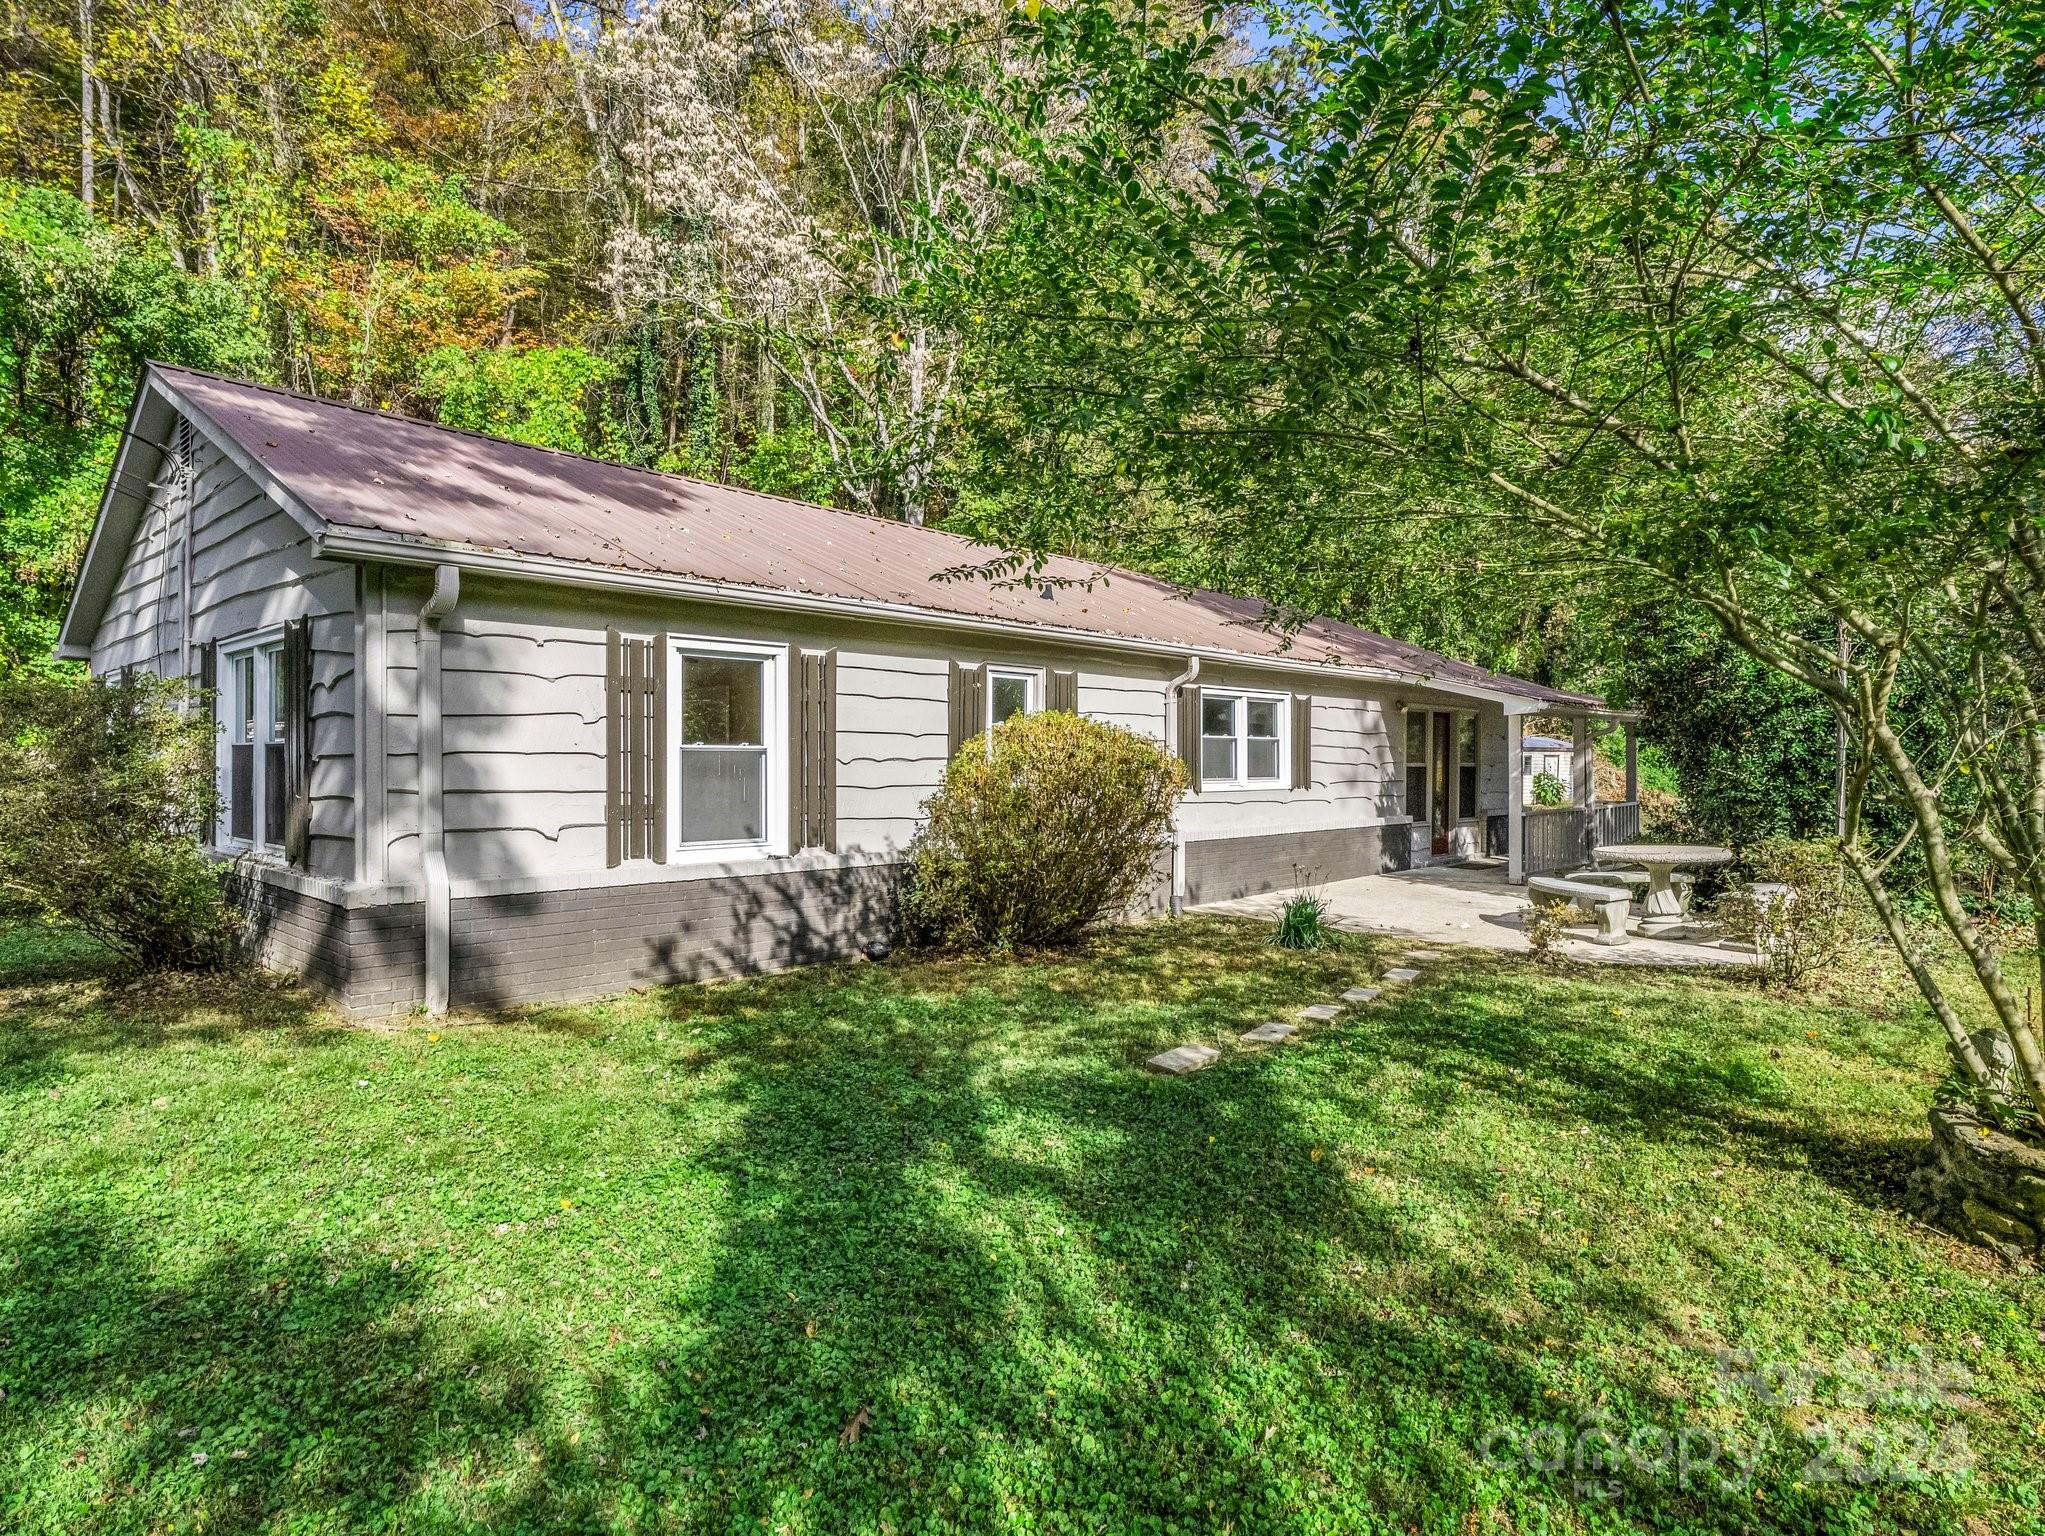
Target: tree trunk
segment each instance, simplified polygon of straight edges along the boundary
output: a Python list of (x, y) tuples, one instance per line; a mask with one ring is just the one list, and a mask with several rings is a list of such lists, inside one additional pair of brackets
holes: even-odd
[(93, 211), (95, 202), (94, 100), (95, 84), (92, 71), (92, 26), (93, 16), (91, 0), (79, 0), (78, 14), (80, 59), (80, 156), (79, 173), (80, 199), (88, 212)]

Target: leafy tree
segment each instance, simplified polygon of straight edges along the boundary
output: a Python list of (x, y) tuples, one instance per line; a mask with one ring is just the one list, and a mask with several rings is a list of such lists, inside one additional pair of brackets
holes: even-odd
[(596, 388), (611, 376), (609, 363), (577, 347), (489, 348), (468, 351), (446, 346), (426, 356), (421, 367), (419, 389), (444, 423), (537, 445), (586, 453), (597, 451), (602, 442), (593, 424)]
[[(1971, 854), (2038, 901), (2045, 893), (2045, 549), (2035, 464), (2045, 387), (2045, 321), (2032, 249), (2045, 231), (2045, 103), (2035, 86), (2045, 22), (2027, 11), (1958, 12), (1912, 3), (1738, 5), (1696, 0), (1631, 15), (1585, 0), (1271, 11), (1277, 66), (1253, 78), (1209, 68), (1222, 38), (1157, 37), (1104, 3), (1043, 10), (1036, 66), (1007, 82), (1013, 240), (971, 268), (958, 302), (996, 337), (977, 357), (1040, 337), (999, 402), (1017, 433), (1085, 490), (1084, 514), (1154, 530), (1161, 515), (1273, 573), (1346, 525), (1356, 546), (1397, 550), (1372, 528), (1421, 518), (1574, 581), (1591, 572), (1617, 607), (1686, 606), (1845, 725), (1853, 750), (1845, 853), (1971, 1078), (1987, 1084), (1987, 1068), (1894, 902), (1895, 870), (1910, 860), (2045, 1111), (2045, 1055), (2001, 953), (1965, 907), (1956, 870)], [(1196, 178), (1155, 173), (1185, 123), (1197, 123), (1212, 157)], [(1065, 534), (1055, 508), (1019, 518), (1019, 533), (1041, 548)], [(1842, 666), (1832, 638), (1842, 623), (1853, 641)], [(1905, 829), (1880, 838), (1877, 806)]]
[(144, 675), (120, 684), (73, 676), (0, 678), (0, 818), (10, 833), (0, 844), (0, 908), (74, 925), (141, 966), (216, 970), (236, 957), (237, 924), (223, 900), (220, 870), (194, 836), (215, 813), (211, 773), (213, 734), (206, 716), (183, 708), (183, 685)]
[(761, 434), (735, 467), (735, 478), (749, 489), (826, 504), (833, 499), (838, 483), (837, 469), (823, 440), (805, 426), (800, 425)]
[(1731, 643), (1705, 615), (1670, 610), (1627, 615), (1625, 657), (1615, 658), (1613, 673), (1623, 679), (1628, 701), (1643, 711), (1642, 731), (1654, 741), (1674, 771), (1690, 819), (1705, 837), (1743, 847), (1767, 839), (1808, 840), (1832, 835), (1835, 818), (1835, 732), (1831, 713), (1814, 694)]
[(252, 372), (261, 357), (238, 295), (225, 283), (193, 275), (177, 266), (160, 242), (104, 223), (65, 192), (0, 180), (0, 368), (4, 368), (9, 407), (18, 429), (49, 426), (78, 430), (124, 413), (140, 363), (156, 358)]
[(0, 673), (46, 670), (69, 586), (118, 444), (118, 433), (141, 362), (151, 358), (244, 373), (259, 371), (261, 349), (239, 296), (228, 284), (179, 269), (155, 237), (107, 225), (65, 192), (0, 181), (0, 414), (0, 617)]
[(956, 0), (899, 8), (802, 8), (657, 0), (608, 35), (594, 62), (613, 116), (603, 131), (620, 146), (619, 175), (638, 217), (621, 220), (611, 235), (610, 286), (622, 312), (685, 315), (751, 347), (756, 390), (793, 392), (834, 465), (836, 485), (856, 507), (921, 522), (930, 512), (934, 478), (960, 377), (958, 333), (916, 299), (940, 252), (957, 243), (976, 247), (999, 216), (1002, 203), (972, 151), (988, 127), (973, 99), (938, 88), (941, 76), (983, 82), (1003, 69), (1006, 7), (995, 0)]

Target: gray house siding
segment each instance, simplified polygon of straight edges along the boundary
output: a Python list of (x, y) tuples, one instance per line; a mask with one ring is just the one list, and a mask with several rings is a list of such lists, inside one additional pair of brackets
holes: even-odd
[(355, 644), (354, 568), (313, 557), (310, 535), (204, 435), (193, 432), (191, 463), (182, 469), (167, 455), (151, 486), (150, 496), (91, 649), (90, 667), (100, 676), (133, 666), (167, 677), (196, 674), (204, 645), (304, 617), (312, 618), (313, 673), (310, 712), (313, 740), (311, 871), (340, 879), (353, 873), (353, 739)]
[(176, 474), (165, 472), (153, 482), (132, 543), (118, 575), (107, 614), (94, 640), (90, 665), (96, 675), (111, 675), (125, 668), (142, 669), (163, 677), (181, 674), (184, 607), (181, 555), (189, 497)]
[(1308, 832), (1207, 840), (1186, 845), (1186, 901), (1196, 905), (1409, 868), (1411, 858), (1406, 825), (1357, 826)]

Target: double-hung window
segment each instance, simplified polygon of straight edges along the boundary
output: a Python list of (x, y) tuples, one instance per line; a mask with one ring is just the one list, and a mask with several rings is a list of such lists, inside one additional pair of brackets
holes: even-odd
[(1407, 815), (1415, 822), (1425, 822), (1429, 814), (1428, 794), (1429, 778), (1429, 712), (1410, 708), (1406, 713), (1405, 754), (1405, 807)]
[(221, 820), (216, 841), (223, 844), (282, 849), (287, 819), (285, 695), (281, 641), (275, 638), (226, 643), (222, 646), (216, 708), (224, 726), (219, 733), (217, 769), (221, 803)]
[(989, 730), (1015, 716), (1036, 712), (1040, 707), (1041, 676), (1033, 670), (991, 667), (986, 672), (987, 726)]
[(769, 724), (775, 715), (771, 661), (763, 654), (725, 654), (682, 647), (675, 655), (679, 733), (677, 737), (677, 839), (682, 847), (763, 847), (771, 837), (771, 773)]
[(1201, 695), (1201, 777), (1204, 787), (1284, 785), (1286, 756), (1284, 746), (1288, 712), (1284, 695), (1206, 690)]

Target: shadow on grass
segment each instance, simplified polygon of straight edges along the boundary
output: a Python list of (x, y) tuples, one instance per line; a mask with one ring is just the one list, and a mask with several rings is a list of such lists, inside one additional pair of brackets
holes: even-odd
[(60, 1077), (65, 1056), (189, 1042), (216, 1043), (251, 1033), (273, 1033), (299, 1044), (313, 1044), (347, 1028), (303, 987), (253, 967), (215, 974), (138, 973), (93, 941), (32, 925), (0, 929), (0, 1090), (29, 1087)]
[[(1383, 1014), (1373, 1042), (1390, 1058), (1427, 1075), (1422, 1097), (1439, 1109), (1469, 1090), (1508, 1097), (1530, 1114), (1564, 1127), (1583, 1123), (1622, 1138), (1689, 1145), (1788, 1170), (1807, 1171), (1871, 1209), (1898, 1209), (1908, 1174), (1923, 1157), (1925, 1138), (1860, 1133), (1795, 1089), (1777, 1067), (1763, 1015), (1776, 1004), (1739, 982), (1599, 973), (1595, 978), (1543, 978), (1518, 966), (1471, 962), (1475, 987), (1448, 978), (1425, 991), (1426, 1006), (1395, 1007)], [(1699, 1032), (1700, 989), (1715, 993), (1714, 1008), (1752, 1027)], [(1836, 1043), (1831, 1049), (1868, 1056), (1864, 1041)], [(1877, 1057), (1886, 1066), (1897, 1052), (1886, 1047)]]
[[(103, 1413), (124, 1425), (103, 1467), (86, 1447), (71, 1532), (110, 1536), (200, 1514), (208, 1531), (316, 1528), (461, 1532), (1066, 1528), (1124, 1530), (1458, 1529), (1479, 1510), (1526, 1508), (1531, 1528), (1616, 1499), (1614, 1524), (1711, 1531), (1802, 1528), (1785, 1473), (1769, 1472), (1770, 1516), (1739, 1486), (1623, 1465), (1601, 1469), (1595, 1494), (1571, 1487), (1577, 1469), (1484, 1454), (1500, 1426), (1688, 1425), (1701, 1407), (1645, 1364), (1570, 1370), (1613, 1336), (1667, 1337), (1681, 1328), (1666, 1299), (1525, 1227), (1485, 1228), (1486, 1173), (1433, 1165), (1434, 1188), (1378, 1178), (1364, 1141), (1395, 1147), (1403, 1131), (1370, 1101), (1387, 1060), (1420, 1069), (1419, 1107), (1434, 1114), (1474, 1086), (1535, 1120), (1701, 1144), (1776, 1137), (1793, 1100), (1774, 1078), (1678, 1039), (1635, 1061), (1587, 1015), (1535, 1019), (1429, 983), (1355, 1027), (1167, 1081), (1132, 1065), (1161, 1044), (1233, 1034), (1343, 978), (1326, 960), (1280, 957), (1220, 924), (1176, 932), (1161, 925), (1058, 963), (855, 967), (660, 993), (646, 1005), (687, 1048), (692, 1094), (674, 1108), (676, 1145), (695, 1145), (726, 1196), (707, 1281), (658, 1295), (654, 1321), (572, 1361), (532, 1320), (514, 1336), (443, 1316), (444, 1277), (358, 1250), (221, 1251), (193, 1269), (167, 1264), (111, 1210), (41, 1215), (0, 1270), (0, 1465), (51, 1461), (42, 1415)], [(1496, 1287), (1505, 1268), (1556, 1304), (1537, 1322)], [(601, 1009), (529, 1014), (536, 1028), (590, 1036)], [(187, 1000), (144, 1028), (208, 1027)]]
[[(17, 1232), (0, 1279), (0, 1463), (26, 1467), (33, 1453), (62, 1468), (68, 1533), (156, 1531), (168, 1516), (182, 1529), (236, 1532), (276, 1528), (379, 1529), (416, 1494), (423, 1473), (475, 1457), (496, 1460), (539, 1426), (539, 1371), (531, 1357), (499, 1340), (452, 1352), (422, 1305), (431, 1281), (374, 1255), (346, 1256), (303, 1250), (261, 1254), (230, 1248), (191, 1268), (164, 1273), (149, 1242), (125, 1231), (115, 1212), (85, 1209)], [(75, 1446), (37, 1442), (59, 1415), (80, 1429)]]
[[(1322, 1145), (1329, 1132), (1307, 1121), (1295, 1055), (1239, 1055), (1190, 1080), (1161, 1080), (1131, 1070), (1132, 1055), (1155, 1044), (1160, 1004), (1179, 1038), (1232, 1034), (1270, 1014), (1237, 943), (1168, 972), (1157, 944), (1138, 936), (1059, 968), (917, 967), (911, 986), (873, 969), (664, 996), (671, 1016), (709, 1037), (735, 1128), (711, 1156), (732, 1197), (713, 1280), (679, 1304), (664, 1368), (613, 1371), (597, 1394), (603, 1442), (633, 1485), (685, 1491), (670, 1507), (682, 1529), (801, 1528), (807, 1511), (834, 1528), (988, 1529), (1034, 1511), (1098, 1529), (1352, 1529), (1389, 1511), (1437, 1528), (1555, 1479), (1523, 1465), (1490, 1465), (1478, 1449), (1497, 1424), (1578, 1424), (1610, 1404), (1570, 1399), (1540, 1362), (1573, 1342), (1544, 1340), (1482, 1289), (1491, 1254), (1480, 1234), (1476, 1252)], [(1624, 1276), (1523, 1244), (1538, 1284), (1566, 1286), (1587, 1329), (1654, 1332), (1675, 1327), (1658, 1302)], [(1633, 1517), (1726, 1532), (1754, 1527), (1746, 1491), (1619, 1467), (1605, 1477)], [(1698, 1409), (1643, 1376), (1625, 1383), (1634, 1416), (1675, 1428)], [(1702, 1078), (1667, 1089), (1671, 1111), (1698, 1114), (1726, 1086)], [(1048, 1048), (1011, 1058), (1003, 1036), (1027, 1030)], [(1123, 998), (1148, 1005), (1118, 1025)]]

